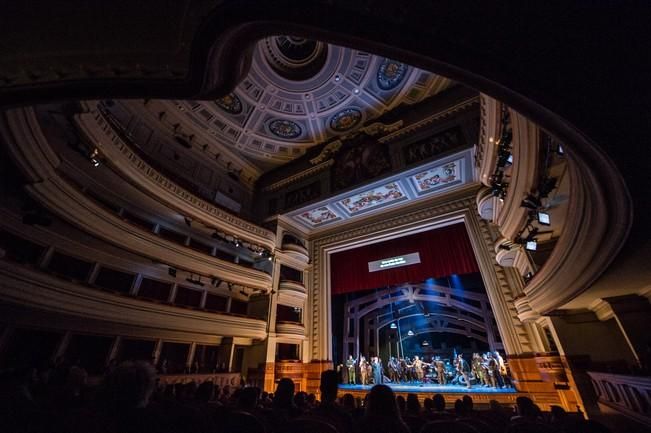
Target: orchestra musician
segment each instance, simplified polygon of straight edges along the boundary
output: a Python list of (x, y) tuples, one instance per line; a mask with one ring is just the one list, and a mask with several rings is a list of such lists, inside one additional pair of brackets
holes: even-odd
[(463, 377), (466, 388), (471, 388), (469, 376), (470, 369), (468, 364), (463, 358), (463, 354), (458, 354), (455, 365), (457, 371), (459, 375)]
[(369, 364), (366, 360), (364, 356), (360, 356), (359, 364), (360, 374), (361, 384), (363, 385), (367, 385), (369, 384), (369, 380), (370, 374), (369, 375), (370, 366)]
[(348, 372), (348, 383), (351, 384), (355, 384), (356, 382), (355, 374), (356, 366), (357, 362), (356, 361), (351, 354), (349, 357), (345, 364)]
[(400, 380), (400, 365), (398, 361), (395, 357), (391, 357), (387, 365), (389, 372), (389, 377), (392, 383), (398, 383)]
[(435, 359), (434, 365), (439, 385), (446, 385), (447, 381), (446, 374), (445, 364), (443, 360), (441, 360), (440, 356), (436, 356)]

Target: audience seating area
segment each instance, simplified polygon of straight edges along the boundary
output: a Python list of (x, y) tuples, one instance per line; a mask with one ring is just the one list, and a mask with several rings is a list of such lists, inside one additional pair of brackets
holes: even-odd
[(108, 369), (100, 385), (89, 387), (85, 370), (79, 366), (45, 365), (0, 372), (0, 424), (5, 432), (127, 433), (131, 432), (244, 433), (439, 433), (452, 432), (456, 433), (609, 432), (602, 424), (584, 420), (582, 414), (570, 414), (555, 406), (550, 413), (543, 412), (527, 397), (519, 397), (515, 408), (504, 407), (493, 400), (489, 410), (476, 410), (469, 395), (457, 400), (453, 408), (446, 408), (442, 395), (426, 398), (423, 407), (415, 394), (396, 398), (391, 389), (384, 385), (375, 385), (363, 401), (347, 394), (337, 399), (338, 374), (331, 369), (322, 373), (319, 399), (314, 395), (296, 391), (292, 379), (284, 378), (279, 381), (273, 394), (246, 385), (221, 387), (211, 381), (169, 384), (161, 382), (150, 364), (142, 361), (126, 361)]

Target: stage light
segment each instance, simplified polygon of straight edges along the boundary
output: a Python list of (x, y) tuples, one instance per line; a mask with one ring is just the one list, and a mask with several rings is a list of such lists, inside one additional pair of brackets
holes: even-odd
[(239, 247), (240, 245), (240, 243), (238, 239), (236, 238), (234, 241), (234, 243), (235, 247)]
[(392, 322), (390, 325), (390, 329), (397, 329), (397, 327), (396, 323)]
[(413, 331), (411, 330), (409, 330), (407, 334), (408, 336), (412, 336), (415, 335)]
[(559, 144), (556, 151), (559, 156), (564, 156), (564, 150), (562, 146), (562, 145)]
[(429, 346), (429, 342), (425, 340), (420, 344), (423, 346)]
[(537, 212), (537, 219), (540, 224), (548, 226), (552, 223), (550, 221), (550, 217), (549, 213), (545, 212)]
[(533, 239), (526, 242), (525, 247), (527, 250), (532, 251), (536, 251), (537, 249), (537, 240)]
[(506, 161), (508, 165), (512, 165), (513, 163), (513, 156), (514, 155), (510, 154)]

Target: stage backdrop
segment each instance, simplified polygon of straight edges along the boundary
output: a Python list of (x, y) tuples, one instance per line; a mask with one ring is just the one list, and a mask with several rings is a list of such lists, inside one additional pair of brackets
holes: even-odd
[[(461, 223), (429, 231), (357, 248), (333, 254), (330, 259), (332, 295), (384, 287), (396, 284), (421, 282), (429, 278), (438, 278), (458, 274), (480, 272), (464, 225)], [(408, 254), (418, 252), (422, 263), (372, 272), (368, 272), (368, 262)]]

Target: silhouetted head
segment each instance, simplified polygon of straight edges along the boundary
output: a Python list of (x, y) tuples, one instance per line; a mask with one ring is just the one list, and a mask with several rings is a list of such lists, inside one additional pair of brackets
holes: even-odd
[(404, 397), (399, 395), (399, 396), (396, 397), (396, 403), (400, 412), (400, 413), (404, 413), (406, 410), (406, 401)]
[(343, 397), (342, 401), (342, 405), (346, 410), (351, 411), (355, 410), (356, 406), (355, 399), (352, 394), (348, 393), (346, 393)]
[(126, 361), (119, 365), (106, 377), (106, 389), (109, 402), (114, 409), (120, 409), (143, 408), (147, 406), (154, 390), (156, 377), (154, 369), (149, 363), (142, 361)]
[(241, 390), (238, 396), (237, 405), (238, 409), (249, 411), (255, 409), (258, 403), (258, 398), (260, 393), (260, 389), (255, 387), (248, 387)]
[(462, 401), (464, 405), (465, 409), (467, 413), (471, 412), (473, 409), (473, 402), (472, 398), (468, 395), (464, 395), (462, 398)]
[(406, 404), (407, 412), (411, 414), (416, 414), (416, 415), (420, 413), (421, 407), (420, 403), (416, 394), (410, 393), (407, 396)]
[(455, 402), (454, 407), (455, 413), (457, 417), (465, 417), (466, 415), (466, 408), (461, 399), (457, 399)]
[(367, 416), (374, 416), (394, 418), (401, 418), (396, 402), (396, 398), (391, 388), (385, 385), (379, 384), (373, 387), (368, 395), (366, 410)]
[(527, 418), (536, 418), (538, 414), (538, 410), (536, 406), (530, 398), (524, 396), (516, 397), (516, 408), (518, 415)]
[(290, 408), (293, 404), (294, 391), (295, 389), (294, 382), (288, 378), (282, 378), (278, 383), (275, 394), (273, 399), (273, 403), (274, 407), (281, 408)]
[(435, 410), (440, 412), (445, 410), (445, 399), (442, 394), (435, 394), (433, 397), (433, 402), (434, 408)]
[(336, 401), (339, 380), (339, 376), (335, 370), (326, 370), (321, 373), (320, 389), (321, 393), (321, 401), (330, 403)]

